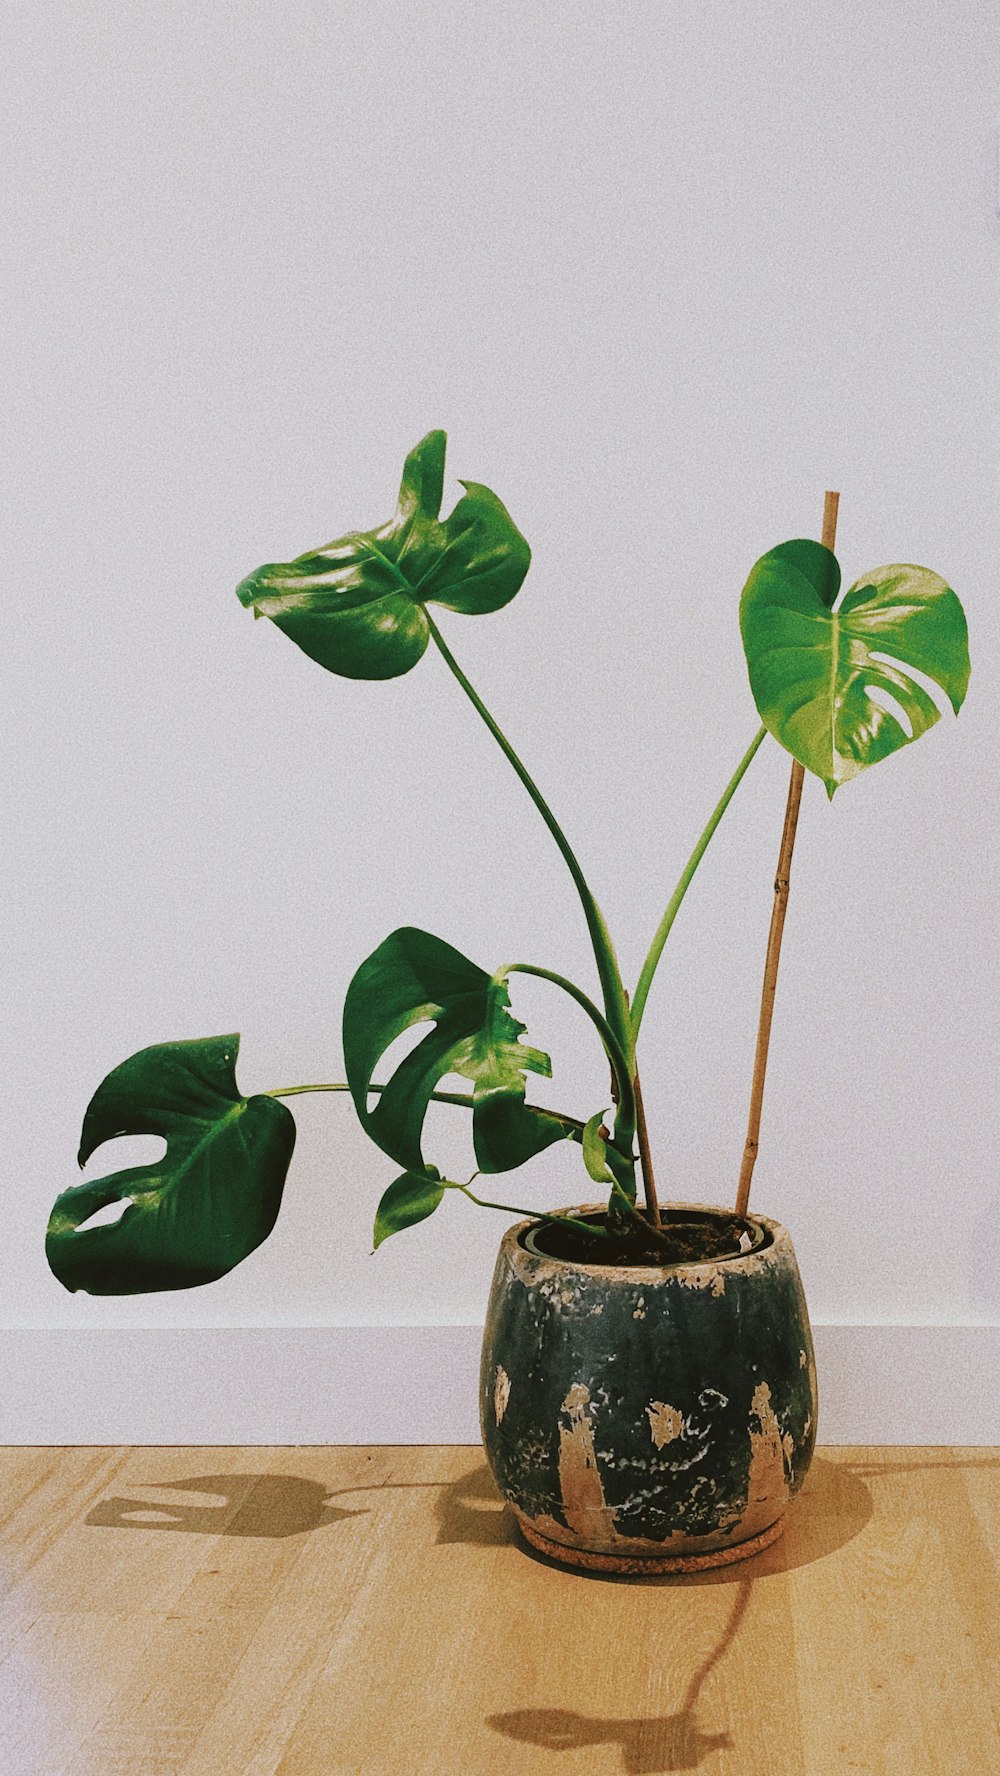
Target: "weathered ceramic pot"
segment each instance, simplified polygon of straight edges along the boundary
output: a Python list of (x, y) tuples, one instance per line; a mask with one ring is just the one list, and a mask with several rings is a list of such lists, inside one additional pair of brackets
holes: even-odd
[[(612, 1571), (681, 1571), (746, 1558), (779, 1536), (786, 1507), (805, 1477), (815, 1441), (817, 1406), (815, 1367), (807, 1309), (791, 1239), (779, 1223), (750, 1214), (742, 1219), (753, 1249), (710, 1261), (625, 1268), (546, 1256), (545, 1224), (527, 1220), (510, 1228), (501, 1243), (491, 1292), (482, 1355), (480, 1400), (483, 1441), (493, 1476), (528, 1541), (552, 1557), (576, 1566)], [(694, 1205), (667, 1205), (663, 1218), (717, 1224), (734, 1221), (733, 1212)], [(601, 1218), (599, 1212), (583, 1207), (569, 1212)]]

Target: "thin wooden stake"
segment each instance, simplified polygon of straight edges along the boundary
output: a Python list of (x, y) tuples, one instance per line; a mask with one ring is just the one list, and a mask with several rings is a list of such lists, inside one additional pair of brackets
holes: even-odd
[[(804, 774), (802, 765), (796, 759), (792, 765), (785, 817), (774, 886), (774, 895), (766, 957), (746, 1141), (743, 1153), (735, 1212), (739, 1215), (746, 1214), (753, 1172), (759, 1148), (759, 1132), (770, 1035), (783, 930), (789, 893), (791, 861), (795, 839)], [(835, 544), (839, 493), (826, 491), (821, 541), (832, 552)]]

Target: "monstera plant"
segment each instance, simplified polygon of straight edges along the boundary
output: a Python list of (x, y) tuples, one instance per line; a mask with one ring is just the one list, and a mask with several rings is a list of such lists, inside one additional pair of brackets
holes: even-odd
[[(496, 612), (513, 599), (529, 571), (530, 548), (496, 494), (472, 481), (442, 521), (445, 434), (433, 430), (407, 456), (395, 516), (377, 529), (350, 533), (291, 562), (263, 566), (238, 585), (238, 597), (330, 673), (354, 679), (389, 679), (412, 671), (432, 644), (516, 772), (564, 859), (583, 908), (597, 972), (598, 998), (556, 972), (534, 964), (479, 965), (438, 936), (403, 925), (361, 963), (348, 989), (342, 1025), (346, 1080), (243, 1097), (235, 1076), (239, 1037), (233, 1035), (151, 1045), (122, 1063), (100, 1084), (84, 1118), (79, 1164), (114, 1136), (152, 1133), (167, 1141), (163, 1159), (64, 1190), (52, 1209), (46, 1248), (51, 1269), (67, 1289), (112, 1294), (193, 1287), (224, 1276), (266, 1239), (275, 1222), (294, 1145), (294, 1119), (282, 1099), (310, 1091), (348, 1091), (371, 1140), (401, 1169), (374, 1213), (374, 1245), (433, 1214), (449, 1192), (578, 1231), (580, 1239), (603, 1242), (609, 1260), (668, 1259), (671, 1233), (661, 1224), (637, 1067), (637, 1045), (652, 980), (671, 925), (707, 845), (767, 732), (793, 756), (793, 787), (805, 769), (822, 779), (830, 796), (858, 773), (917, 739), (940, 717), (929, 681), (957, 713), (970, 677), (966, 625), (959, 599), (938, 574), (909, 564), (881, 567), (860, 575), (839, 602), (840, 573), (828, 524), (826, 543), (798, 539), (773, 547), (752, 567), (739, 610), (750, 685), (762, 721), (714, 809), (665, 910), (631, 996), (627, 993), (606, 922), (571, 845), (530, 773), (456, 661), (431, 609), (475, 616)], [(610, 1103), (562, 1113), (528, 1103), (528, 1076), (550, 1074), (549, 1056), (526, 1044), (510, 1001), (516, 975), (537, 975), (571, 997), (589, 1020), (611, 1067)], [(584, 1176), (608, 1193), (608, 1212), (601, 1222), (492, 1202), (471, 1187), (479, 1176), (512, 1171), (563, 1139), (579, 1145)], [(431, 1101), (448, 1103), (470, 1119), (477, 1171), (466, 1181), (441, 1175), (423, 1126)], [(376, 1076), (395, 1039), (418, 1025), (426, 1031), (385, 1081)], [(469, 1091), (442, 1089), (456, 1075)]]

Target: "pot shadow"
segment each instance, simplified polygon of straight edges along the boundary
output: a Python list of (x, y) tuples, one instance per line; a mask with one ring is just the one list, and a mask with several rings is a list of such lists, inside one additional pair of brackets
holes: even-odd
[(619, 1746), (621, 1754), (621, 1767), (627, 1776), (657, 1776), (661, 1773), (695, 1769), (707, 1755), (732, 1746), (731, 1734), (703, 1732), (695, 1718), (699, 1695), (707, 1677), (728, 1651), (738, 1633), (750, 1600), (754, 1579), (744, 1575), (740, 1580), (722, 1633), (716, 1646), (690, 1678), (680, 1709), (670, 1715), (649, 1719), (612, 1718), (598, 1719), (569, 1710), (553, 1709), (518, 1710), (487, 1717), (486, 1724), (505, 1737), (534, 1745), (542, 1750), (560, 1751), (598, 1745)]
[(454, 1481), (442, 1485), (435, 1507), (438, 1530), (436, 1539), (439, 1545), (465, 1544), (485, 1547), (505, 1544), (520, 1545), (513, 1515), (506, 1507), (486, 1463), (481, 1458), (469, 1471)]
[(571, 1569), (516, 1537), (525, 1554), (544, 1567), (566, 1571), (605, 1584), (650, 1587), (698, 1586), (739, 1584), (747, 1572), (756, 1580), (809, 1565), (841, 1549), (866, 1527), (875, 1509), (871, 1493), (861, 1477), (843, 1465), (814, 1454), (803, 1488), (790, 1505), (783, 1533), (772, 1545), (746, 1560), (704, 1570), (674, 1574), (616, 1574)]

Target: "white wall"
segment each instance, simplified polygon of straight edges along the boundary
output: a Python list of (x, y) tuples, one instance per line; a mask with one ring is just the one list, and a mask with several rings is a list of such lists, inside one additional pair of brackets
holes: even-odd
[[(405, 451), (431, 426), (449, 430), (449, 476), (483, 480), (503, 497), (535, 551), (529, 582), (509, 610), (482, 621), (443, 616), (449, 642), (549, 794), (596, 887), (631, 979), (692, 842), (756, 726), (737, 633), (737, 595), (756, 556), (787, 536), (817, 533), (824, 487), (842, 490), (838, 549), (847, 578), (887, 560), (917, 560), (949, 576), (969, 612), (975, 670), (965, 712), (827, 802), (811, 780), (804, 801), (753, 1204), (791, 1226), (816, 1321), (994, 1326), (1000, 1319), (997, 1089), (996, 241), (990, 173), (997, 100), (997, 18), (985, 1), (817, 4), (408, 4), (36, 4), (10, 17), (5, 158), (12, 170), (5, 424), (5, 1015), (3, 1319), (17, 1328), (469, 1323), (481, 1317), (501, 1218), (449, 1199), (436, 1220), (369, 1257), (372, 1210), (395, 1168), (362, 1138), (343, 1099), (298, 1100), (299, 1145), (276, 1234), (214, 1289), (113, 1301), (67, 1296), (47, 1271), (41, 1242), (52, 1198), (71, 1182), (83, 1107), (106, 1071), (147, 1043), (241, 1030), (244, 1091), (341, 1076), (340, 1005), (354, 967), (398, 923), (425, 925), (489, 967), (517, 957), (594, 981), (574, 892), (542, 824), (436, 657), (391, 685), (355, 685), (322, 673), (269, 624), (253, 624), (231, 590), (249, 569), (389, 516)], [(738, 1167), (787, 760), (768, 742), (691, 890), (650, 1002), (642, 1059), (663, 1194), (730, 1201)], [(585, 1115), (606, 1101), (605, 1068), (577, 1011), (532, 981), (515, 1004), (557, 1064), (550, 1102)], [(497, 1186), (511, 1201), (544, 1208), (590, 1195), (568, 1150)]]

